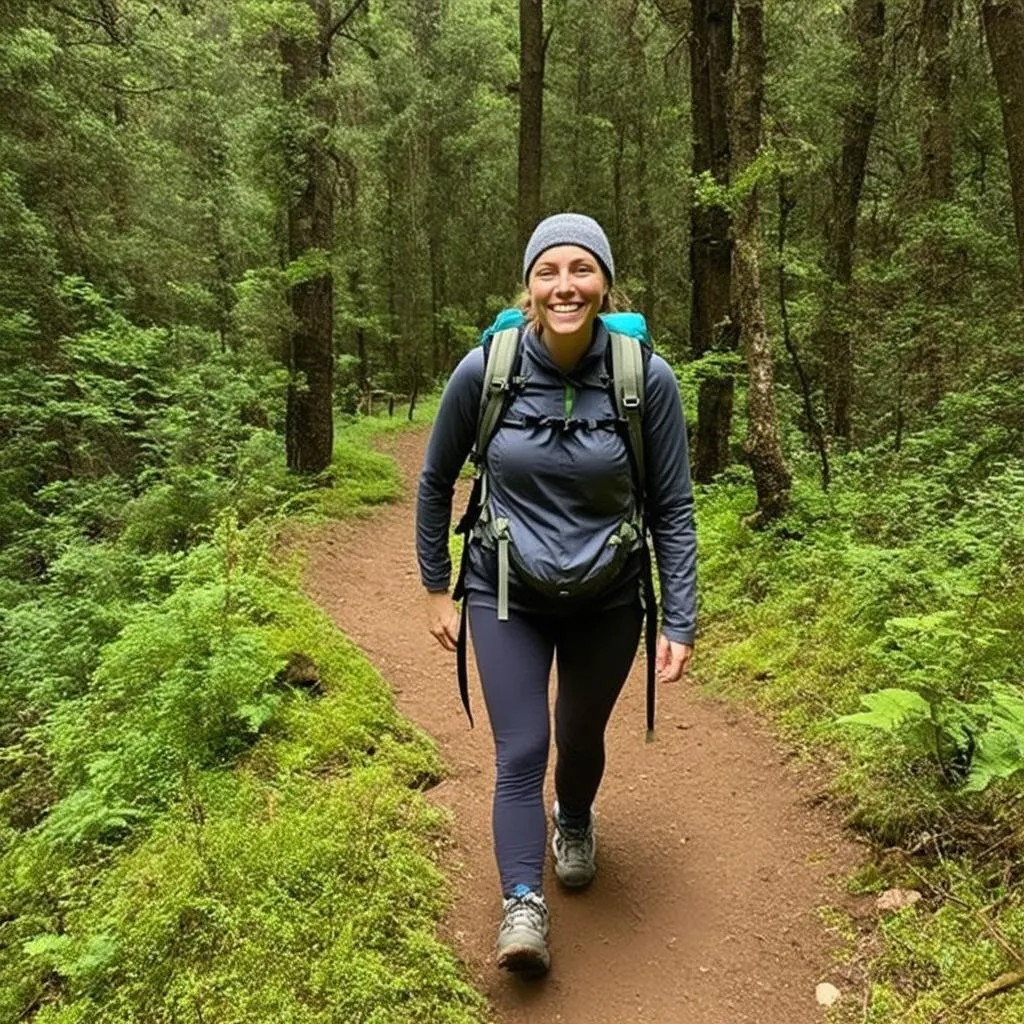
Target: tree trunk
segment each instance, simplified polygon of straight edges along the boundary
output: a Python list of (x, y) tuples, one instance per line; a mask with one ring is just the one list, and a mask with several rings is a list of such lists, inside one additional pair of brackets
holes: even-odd
[[(618, 116), (620, 128), (619, 142), (626, 181), (621, 187), (617, 199), (618, 218), (620, 222), (616, 243), (620, 248), (632, 234), (642, 279), (642, 292), (639, 300), (640, 310), (649, 324), (656, 323), (659, 252), (658, 220), (652, 211), (652, 198), (651, 146), (648, 140), (652, 127), (649, 119), (635, 116), (637, 100), (648, 93), (651, 87), (646, 38), (638, 25), (640, 6), (631, 2), (624, 11), (618, 27), (623, 39), (624, 52), (632, 70), (632, 89), (623, 91)], [(635, 146), (635, 161), (630, 189), (628, 165), (624, 152), (630, 132)], [(632, 233), (625, 228), (630, 219), (626, 212), (631, 194), (635, 199), (635, 220)], [(621, 262), (626, 266), (632, 262), (631, 251), (627, 249)], [(620, 203), (625, 209), (618, 210)]]
[(944, 202), (953, 199), (953, 137), (951, 109), (952, 64), (950, 54), (950, 40), (955, 0), (924, 0), (921, 17), (920, 43), (922, 63), (921, 77), (925, 104), (921, 146), (922, 170), (927, 197), (931, 200)]
[(646, 137), (646, 127), (642, 118), (636, 118), (636, 178), (638, 239), (640, 255), (640, 265), (643, 276), (643, 292), (641, 302), (641, 310), (649, 324), (656, 322), (658, 250), (658, 221), (652, 212), (648, 149)]
[[(422, 189), (426, 212), (426, 240), (430, 290), (430, 340), (428, 370), (429, 377), (434, 380), (442, 372), (448, 373), (446, 331), (442, 323), (442, 312), (447, 303), (446, 247), (447, 223), (451, 205), (446, 186), (450, 179), (443, 149), (444, 132), (442, 122), (443, 110), (437, 99), (431, 99), (426, 108), (424, 131), (427, 170), (419, 184)], [(415, 28), (418, 50), (423, 56), (428, 78), (439, 77), (443, 72), (438, 47), (442, 24), (442, 0), (419, 0), (417, 7), (419, 15)], [(416, 379), (411, 389), (414, 394), (421, 383)]]
[(390, 139), (386, 146), (387, 156), (385, 174), (386, 199), (383, 232), (387, 255), (386, 282), (388, 331), (386, 357), (390, 387), (396, 386), (399, 378), (399, 351), (398, 342), (401, 328), (399, 310), (399, 277), (401, 264), (398, 240), (398, 227), (395, 197), (399, 187), (395, 178), (398, 148)]
[[(331, 13), (329, 0), (311, 0), (321, 29), (317, 39), (286, 37), (280, 41), (283, 98), (292, 109), (292, 116), (303, 125), (285, 145), (291, 188), (287, 218), (289, 260), (295, 261), (315, 249), (330, 255), (334, 236), (333, 177), (325, 146), (331, 109), (317, 86), (331, 75), (328, 53)], [(288, 345), (289, 381), (286, 414), (286, 448), (288, 469), (302, 473), (318, 473), (330, 466), (333, 448), (333, 277), (329, 266), (290, 288), (290, 303), (295, 322)]]
[[(690, 42), (691, 72), (691, 106), (693, 129), (693, 175), (710, 173), (716, 182), (725, 186), (729, 182), (730, 148), (728, 125), (728, 80), (733, 48), (733, 0), (693, 0)], [(694, 356), (698, 358), (713, 350), (733, 351), (738, 340), (731, 308), (731, 267), (732, 251), (730, 215), (724, 207), (700, 208), (695, 205), (691, 213), (690, 265), (691, 269), (691, 345)], [(733, 398), (733, 379), (729, 377), (702, 381), (698, 397), (698, 419), (694, 457), (696, 480), (706, 483), (727, 466)]]
[(427, 135), (429, 176), (426, 190), (427, 206), (427, 237), (431, 301), (431, 337), (429, 371), (432, 380), (442, 372), (449, 373), (447, 329), (442, 327), (442, 312), (448, 301), (445, 250), (446, 224), (449, 206), (442, 192), (444, 182), (449, 181), (442, 157), (442, 142), (441, 131), (437, 124), (432, 124)]
[(986, 38), (1000, 100), (1009, 165), (1021, 282), (1024, 287), (1024, 0), (982, 0), (982, 13)]
[(519, 0), (520, 30), (520, 71), (519, 94), (520, 101), (518, 179), (519, 250), (523, 251), (540, 217), (541, 201), (541, 173), (544, 65), (543, 0)]
[[(766, 326), (760, 285), (758, 192), (756, 183), (739, 204), (734, 221), (733, 281), (740, 322), (740, 334), (749, 374), (748, 401), (748, 428), (744, 446), (754, 474), (757, 497), (756, 522), (762, 525), (779, 518), (785, 510), (792, 478), (784, 459), (778, 434), (774, 402), (774, 380), (771, 347)], [(765, 61), (763, 30), (763, 0), (738, 0), (739, 41), (735, 99), (734, 157), (736, 173), (740, 175), (756, 161), (760, 150)]]
[(844, 116), (842, 149), (827, 228), (825, 267), (828, 282), (821, 321), (815, 334), (826, 360), (827, 398), (832, 431), (835, 437), (850, 438), (850, 410), (854, 383), (852, 340), (848, 324), (849, 291), (853, 275), (853, 254), (859, 205), (865, 177), (868, 151), (876, 119), (882, 64), (885, 11), (883, 0), (855, 0), (852, 15), (854, 43), (854, 58), (851, 70), (853, 92)]
[(818, 453), (821, 465), (822, 490), (828, 490), (831, 480), (827, 441), (824, 429), (816, 413), (812, 386), (792, 334), (787, 298), (787, 276), (786, 253), (789, 217), (797, 201), (789, 193), (787, 177), (783, 174), (778, 177), (778, 197), (779, 205), (777, 242), (778, 264), (778, 293), (780, 317), (784, 342), (800, 385), (804, 414), (808, 432)]
[[(952, 66), (950, 46), (955, 0), (923, 0), (919, 35), (920, 73), (923, 104), (923, 124), (921, 134), (921, 176), (923, 199), (926, 207), (951, 201), (954, 195), (953, 176), (953, 127), (951, 107), (952, 83)], [(945, 393), (948, 368), (948, 335), (940, 319), (926, 314), (922, 319), (916, 359), (924, 387), (919, 403), (922, 408), (933, 408)], [(941, 229), (931, 220), (921, 241), (919, 298), (929, 311), (944, 309), (951, 301), (948, 266)]]

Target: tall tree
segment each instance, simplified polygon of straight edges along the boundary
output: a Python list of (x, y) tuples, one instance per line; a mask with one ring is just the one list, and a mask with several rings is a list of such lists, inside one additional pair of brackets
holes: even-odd
[[(693, 149), (692, 169), (695, 176), (710, 174), (718, 185), (728, 185), (730, 175), (729, 100), (728, 77), (732, 60), (734, 0), (693, 0), (690, 42)], [(695, 358), (712, 351), (731, 351), (736, 347), (737, 333), (731, 306), (731, 225), (729, 212), (720, 204), (709, 207), (695, 204), (691, 213), (690, 267), (691, 271), (691, 345)], [(732, 377), (704, 379), (698, 394), (698, 418), (694, 458), (696, 479), (706, 483), (727, 466), (734, 389)]]
[(877, 115), (879, 86), (881, 78), (885, 16), (884, 0), (854, 0), (852, 11), (852, 30), (854, 53), (851, 69), (851, 91), (843, 119), (842, 144), (827, 224), (825, 265), (827, 288), (821, 320), (815, 333), (826, 360), (826, 388), (832, 433), (837, 437), (849, 439), (851, 408), (854, 380), (852, 341), (848, 311), (849, 292), (853, 277), (853, 260), (858, 212), (866, 171), (868, 153)]
[(1024, 0), (982, 0), (982, 15), (987, 43), (1001, 104), (1010, 175), (1022, 287), (1024, 284)]
[(954, 0), (924, 0), (921, 15), (920, 45), (922, 64), (921, 76), (925, 103), (922, 136), (922, 170), (928, 199), (947, 202), (953, 195), (953, 138), (951, 108), (952, 63), (950, 53), (951, 29), (954, 11)]
[(785, 511), (792, 478), (783, 456), (777, 427), (774, 398), (774, 374), (770, 340), (767, 330), (761, 293), (759, 246), (759, 204), (756, 164), (761, 148), (765, 61), (763, 0), (738, 0), (739, 41), (735, 82), (733, 145), (733, 160), (737, 178), (752, 170), (753, 182), (737, 208), (734, 221), (733, 283), (740, 324), (740, 334), (749, 374), (747, 435), (743, 445), (753, 470), (757, 497), (756, 519), (760, 525), (776, 519)]
[(543, 25), (543, 0), (519, 0), (520, 48), (519, 111), (518, 207), (519, 251), (523, 250), (540, 216), (541, 198), (543, 95), (545, 48)]
[(330, 258), (334, 245), (334, 202), (335, 176), (326, 141), (334, 116), (334, 107), (325, 88), (331, 76), (331, 45), (366, 0), (357, 0), (342, 14), (335, 16), (330, 0), (305, 0), (315, 18), (315, 30), (285, 32), (279, 42), (282, 71), (282, 93), (291, 121), (284, 148), (288, 174), (287, 251), (290, 262), (304, 261), (288, 296), (294, 320), (287, 347), (289, 378), (286, 415), (286, 450), (289, 469), (302, 473), (319, 473), (330, 465), (333, 451), (333, 364), (334, 284)]

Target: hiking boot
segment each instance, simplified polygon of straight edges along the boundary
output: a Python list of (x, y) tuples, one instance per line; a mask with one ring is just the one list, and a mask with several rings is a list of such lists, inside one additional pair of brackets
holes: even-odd
[(594, 814), (591, 809), (589, 825), (581, 829), (563, 827), (559, 819), (559, 807), (556, 801), (552, 814), (554, 825), (552, 848), (554, 854), (556, 875), (562, 884), (571, 888), (579, 888), (588, 885), (592, 880), (596, 872), (596, 843), (594, 833)]
[(543, 896), (520, 884), (510, 898), (504, 900), (502, 921), (499, 927), (496, 950), (498, 967), (509, 971), (530, 974), (540, 974), (549, 970), (550, 956), (546, 942), (549, 930), (549, 913)]

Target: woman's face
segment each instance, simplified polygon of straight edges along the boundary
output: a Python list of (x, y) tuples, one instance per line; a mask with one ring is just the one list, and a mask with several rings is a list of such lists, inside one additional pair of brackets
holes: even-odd
[(559, 338), (590, 336), (595, 318), (601, 310), (608, 291), (608, 285), (598, 260), (587, 250), (575, 245), (562, 245), (545, 250), (538, 258), (531, 269), (527, 285), (532, 313), (539, 319), (546, 340), (555, 341)]

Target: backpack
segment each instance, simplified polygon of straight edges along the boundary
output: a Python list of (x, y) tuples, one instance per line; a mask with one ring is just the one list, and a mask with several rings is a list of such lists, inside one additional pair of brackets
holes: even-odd
[[(645, 462), (643, 440), (643, 421), (646, 373), (653, 347), (643, 315), (636, 313), (608, 313), (599, 315), (609, 332), (607, 375), (621, 433), (628, 453), (640, 520), (639, 539), (642, 556), (642, 587), (645, 621), (647, 668), (647, 741), (653, 739), (655, 696), (654, 686), (657, 630), (657, 608), (645, 511)], [(485, 368), (475, 442), (470, 457), (476, 471), (468, 505), (454, 532), (464, 536), (463, 552), (453, 598), (462, 601), (460, 626), (457, 644), (457, 672), (461, 699), (472, 727), (473, 719), (469, 701), (467, 662), (467, 602), (464, 598), (470, 536), (486, 504), (486, 479), (484, 475), (484, 458), (489, 443), (523, 381), (519, 373), (522, 357), (522, 333), (527, 319), (520, 309), (505, 309), (481, 336)], [(507, 565), (503, 565), (499, 547), (499, 618), (507, 615)]]

